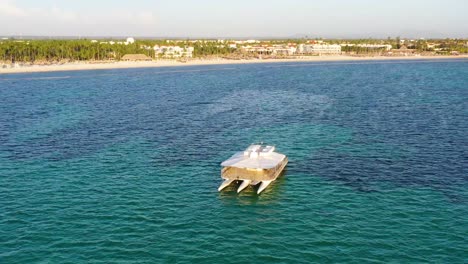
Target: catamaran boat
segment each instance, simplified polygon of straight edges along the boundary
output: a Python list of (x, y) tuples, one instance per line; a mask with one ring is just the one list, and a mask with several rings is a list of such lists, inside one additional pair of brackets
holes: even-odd
[(255, 185), (260, 184), (256, 194), (260, 194), (272, 181), (276, 180), (289, 161), (285, 155), (275, 152), (275, 147), (266, 145), (260, 143), (250, 145), (247, 149), (242, 152), (238, 152), (227, 160), (221, 163), (222, 168), (221, 173), (221, 177), (224, 181), (217, 190), (221, 191), (235, 181), (242, 181), (237, 190), (238, 194), (240, 192), (250, 185)]

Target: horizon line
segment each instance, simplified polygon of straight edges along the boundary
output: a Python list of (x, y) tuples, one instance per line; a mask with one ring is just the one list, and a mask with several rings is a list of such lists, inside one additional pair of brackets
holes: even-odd
[(299, 39), (319, 39), (338, 40), (343, 39), (347, 40), (356, 39), (373, 39), (378, 40), (402, 38), (407, 39), (433, 39), (437, 40), (448, 39), (468, 39), (468, 36), (464, 37), (455, 36), (445, 37), (422, 37), (406, 36), (402, 35), (398, 36), (376, 37), (372, 36), (364, 37), (328, 37), (303, 35), (291, 36), (239, 36), (235, 37), (229, 36), (214, 36), (210, 37), (204, 36), (189, 37), (183, 36), (167, 36), (127, 35), (117, 35), (113, 36), (109, 35), (61, 35), (16, 35), (8, 34), (6, 35), (0, 35), (0, 38), (21, 38), (44, 39), (87, 39), (91, 38), (112, 39), (124, 39), (130, 37), (138, 39), (152, 39), (165, 40), (178, 39), (176, 40), (184, 39), (188, 40), (203, 39), (226, 39), (241, 40), (256, 39), (260, 40)]

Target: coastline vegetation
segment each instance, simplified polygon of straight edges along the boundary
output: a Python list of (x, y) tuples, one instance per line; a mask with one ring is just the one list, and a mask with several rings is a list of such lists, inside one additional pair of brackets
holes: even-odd
[[(186, 47), (190, 46), (194, 48), (192, 57), (199, 58), (218, 56), (232, 58), (247, 56), (239, 51), (240, 44), (235, 49), (226, 44), (233, 41), (201, 40), (197, 41), (183, 40), (139, 40), (133, 43), (117, 44), (110, 40), (98, 40), (92, 41), (88, 39), (76, 40), (47, 40), (3, 39), (0, 43), (0, 62), (7, 63), (21, 63), (42, 64), (60, 62), (87, 61), (119, 61), (125, 54), (144, 54), (153, 59), (163, 58), (152, 47), (157, 46), (172, 45)], [(342, 48), (343, 54), (369, 55), (383, 54), (386, 48), (370, 48), (358, 46), (365, 43), (369, 44), (392, 45), (393, 50), (404, 47), (419, 53), (431, 53), (435, 55), (449, 55), (454, 53), (463, 54), (468, 53), (468, 40), (460, 39), (444, 39), (403, 41), (399, 38), (375, 39), (325, 40), (330, 44), (351, 44)], [(287, 39), (283, 40), (262, 40), (258, 45), (286, 44), (290, 43), (299, 44), (312, 40), (302, 39)], [(320, 38), (314, 41), (321, 41)]]
[[(452, 53), (464, 54), (468, 54), (468, 40), (464, 39), (433, 39), (403, 40), (398, 37), (394, 39), (388, 38), (384, 40), (376, 39), (365, 39), (345, 40), (344, 42), (355, 46), (342, 46), (342, 52), (347, 53), (363, 54), (364, 55), (381, 54), (385, 52), (385, 48), (375, 48), (361, 47), (357, 45), (364, 44), (391, 45), (393, 49), (405, 48), (413, 51), (419, 54), (448, 55)], [(340, 44), (344, 41), (338, 40), (332, 40), (328, 43), (336, 44)]]
[(135, 43), (121, 44), (111, 44), (106, 40), (94, 42), (87, 39), (79, 40), (18, 40), (13, 39), (0, 41), (0, 61), (11, 63), (24, 62), (35, 63), (58, 62), (81, 61), (117, 61), (127, 54), (144, 54), (154, 59), (161, 57), (151, 48), (156, 45), (167, 45), (194, 46), (194, 56), (199, 57), (214, 55), (224, 55), (233, 52), (231, 48), (222, 47), (216, 43), (211, 42), (195, 43), (189, 43), (188, 41), (176, 42), (157, 40), (139, 40)]

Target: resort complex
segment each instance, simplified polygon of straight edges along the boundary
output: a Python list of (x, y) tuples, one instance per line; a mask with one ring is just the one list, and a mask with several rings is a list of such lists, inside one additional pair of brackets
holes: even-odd
[(298, 59), (319, 56), (387, 57), (449, 56), (468, 55), (468, 40), (460, 39), (402, 39), (398, 38), (378, 39), (326, 39), (252, 39), (246, 40), (224, 39), (207, 39), (187, 40), (138, 39), (131, 37), (124, 39), (35, 39), (4, 37), (0, 39), (0, 67), (5, 68), (33, 65), (43, 65), (73, 62), (150, 61), (165, 60), (218, 59), (234, 60), (269, 59)]

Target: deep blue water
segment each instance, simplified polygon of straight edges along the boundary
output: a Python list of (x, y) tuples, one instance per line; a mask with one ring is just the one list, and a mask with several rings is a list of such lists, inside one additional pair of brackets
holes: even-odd
[[(389, 263), (467, 263), (468, 256), (468, 60), (441, 61), (392, 61), (256, 64), (42, 73), (0, 75), (0, 263), (308, 263), (312, 262)], [(237, 195), (234, 186), (220, 193), (216, 190), (220, 182), (220, 162), (255, 141), (265, 141), (274, 145), (291, 160), (284, 174), (259, 196), (251, 187)]]

